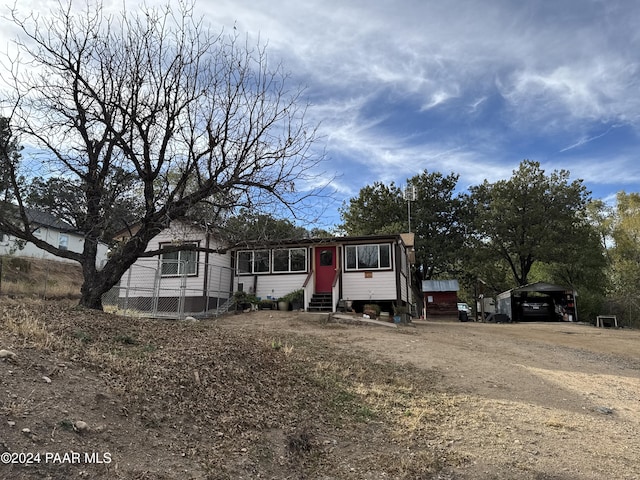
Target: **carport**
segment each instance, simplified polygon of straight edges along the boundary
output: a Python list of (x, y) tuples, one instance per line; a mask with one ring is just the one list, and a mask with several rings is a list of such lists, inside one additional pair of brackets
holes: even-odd
[(537, 282), (509, 290), (500, 294), (496, 298), (496, 312), (508, 316), (511, 321), (521, 322), (526, 321), (577, 321), (577, 313), (575, 300), (576, 292), (569, 287), (541, 282)]

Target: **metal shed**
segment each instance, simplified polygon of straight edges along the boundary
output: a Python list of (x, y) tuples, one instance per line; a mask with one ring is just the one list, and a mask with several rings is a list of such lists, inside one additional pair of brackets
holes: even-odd
[(503, 292), (496, 297), (496, 313), (508, 316), (510, 320), (518, 322), (527, 321), (577, 321), (576, 299), (577, 293), (570, 287), (540, 282), (536, 282)]

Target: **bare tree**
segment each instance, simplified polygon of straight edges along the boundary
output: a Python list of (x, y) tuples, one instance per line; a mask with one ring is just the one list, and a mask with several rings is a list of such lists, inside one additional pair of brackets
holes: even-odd
[[(49, 16), (21, 15), (14, 6), (9, 21), (21, 31), (16, 43), (19, 54), (6, 60), (4, 77), (12, 91), (5, 112), (24, 147), (22, 160), (16, 165), (8, 164), (13, 200), (9, 208), (0, 209), (0, 228), (53, 254), (80, 262), (84, 276), (80, 305), (101, 310), (101, 297), (144, 252), (152, 238), (168, 226), (169, 222), (206, 203), (213, 212), (227, 211), (241, 206), (257, 210), (269, 205), (271, 211), (283, 207), (297, 216), (318, 191), (309, 189), (301, 192), (297, 188), (315, 183), (310, 176), (322, 158), (311, 151), (317, 128), (307, 125), (301, 88), (288, 89), (288, 76), (279, 64), (272, 69), (263, 46), (250, 47), (235, 34), (213, 33), (193, 13), (194, 4), (182, 3), (177, 7), (147, 8), (108, 16), (101, 3), (76, 11), (69, 0)], [(21, 177), (37, 177), (62, 177), (82, 187), (79, 199), (84, 215), (77, 224), (86, 237), (83, 253), (62, 250), (35, 237), (25, 209), (25, 190)], [(104, 266), (96, 265), (97, 246), (106, 225), (113, 225), (108, 204), (122, 191), (112, 180), (116, 169), (144, 204), (136, 232), (127, 243), (114, 251)]]

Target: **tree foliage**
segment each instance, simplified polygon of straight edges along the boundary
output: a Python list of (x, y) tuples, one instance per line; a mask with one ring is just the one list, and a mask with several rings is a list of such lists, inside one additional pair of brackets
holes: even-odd
[(344, 203), (340, 211), (343, 222), (340, 228), (349, 235), (361, 235), (401, 233), (409, 231), (409, 214), (411, 218), (411, 231), (415, 234), (416, 268), (418, 280), (432, 278), (446, 273), (455, 274), (459, 272), (459, 255), (463, 242), (463, 230), (460, 221), (460, 203), (455, 190), (458, 178), (455, 174), (444, 175), (438, 172), (429, 172), (425, 170), (407, 181), (416, 188), (416, 200), (409, 206), (403, 196), (402, 190), (393, 183), (387, 185), (377, 182), (360, 190), (359, 195)]
[(488, 265), (496, 261), (506, 262), (517, 286), (528, 284), (531, 269), (535, 262), (566, 264), (571, 252), (573, 258), (580, 255), (585, 243), (585, 232), (589, 233), (587, 240), (593, 240), (583, 215), (590, 196), (580, 180), (569, 181), (569, 171), (561, 170), (546, 174), (538, 162), (524, 160), (509, 179), (490, 183), (486, 181), (480, 185), (472, 187), (466, 201), (470, 231), (470, 249)]
[[(29, 182), (25, 189), (25, 205), (31, 208), (47, 212), (73, 226), (80, 232), (87, 216), (85, 192), (82, 185), (77, 181), (56, 177), (45, 179), (37, 177)], [(135, 179), (119, 168), (114, 168), (105, 182), (104, 194), (101, 199), (100, 211), (107, 213), (100, 220), (100, 240), (106, 243), (110, 243), (116, 233), (136, 223), (138, 219), (144, 210), (144, 205), (136, 188)]]
[[(3, 192), (17, 209), (17, 216), (0, 215), (1, 228), (56, 255), (77, 261), (82, 265), (84, 277), (80, 303), (91, 308), (101, 308), (101, 297), (145, 250), (150, 240), (172, 222), (205, 202), (214, 213), (242, 208), (279, 210), (283, 208), (297, 216), (317, 190), (298, 191), (301, 185), (313, 184), (312, 174), (321, 158), (312, 153), (316, 128), (307, 124), (300, 89), (290, 89), (283, 67), (268, 64), (265, 48), (244, 45), (237, 36), (210, 32), (193, 13), (193, 5), (181, 2), (177, 7), (147, 8), (107, 16), (101, 3), (88, 5), (78, 12), (70, 1), (47, 16), (21, 15), (13, 9), (11, 19), (22, 35), (16, 40), (20, 53), (10, 60), (11, 71), (6, 75), (13, 90), (10, 106), (12, 127), (33, 154), (17, 163), (2, 161), (12, 179), (19, 176), (63, 179), (56, 185), (47, 179), (43, 183), (65, 194), (77, 192), (78, 208), (70, 213), (86, 240), (81, 253), (60, 249), (36, 238), (24, 210), (30, 191), (14, 181)], [(143, 207), (135, 219), (139, 228), (130, 240), (113, 254), (101, 271), (96, 268), (97, 243), (118, 223), (121, 210), (111, 206), (126, 204), (134, 191)]]
[(0, 211), (8, 205), (14, 199), (12, 194), (14, 183), (21, 181), (12, 175), (21, 158), (20, 153), (21, 148), (18, 143), (17, 139), (11, 129), (10, 123), (10, 119), (5, 117), (0, 117), (0, 202), (3, 202), (0, 206)]
[(375, 183), (361, 188), (358, 196), (345, 201), (340, 209), (340, 214), (342, 221), (340, 228), (346, 235), (357, 236), (397, 233), (407, 231), (407, 205), (403, 202), (401, 189), (393, 183), (386, 185), (380, 182)]
[(617, 196), (617, 205), (611, 229), (613, 244), (610, 250), (612, 289), (616, 296), (635, 300), (639, 298), (638, 292), (640, 285), (640, 194), (619, 192)]
[(238, 245), (259, 242), (275, 242), (285, 240), (292, 240), (308, 238), (309, 233), (305, 228), (294, 225), (290, 220), (284, 219), (279, 219), (267, 214), (255, 213), (243, 208), (238, 214), (227, 219), (224, 223), (224, 225), (219, 231), (220, 236), (230, 245)]

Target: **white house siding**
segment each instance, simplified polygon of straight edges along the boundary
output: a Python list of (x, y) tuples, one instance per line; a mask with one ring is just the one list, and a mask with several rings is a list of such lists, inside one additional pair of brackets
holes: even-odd
[[(302, 288), (303, 284), (307, 277), (307, 273), (286, 274), (256, 275), (241, 275), (236, 278), (235, 290), (238, 290), (238, 283), (243, 283), (243, 291), (253, 293), (258, 297), (262, 299), (271, 298), (276, 299), (285, 295), (295, 290)], [(256, 290), (253, 292), (254, 280), (257, 276)]]
[[(187, 310), (191, 307), (196, 311), (209, 309), (211, 305), (204, 305), (208, 302), (216, 305), (231, 295), (231, 282), (230, 253), (222, 254), (198, 252), (196, 273), (191, 275), (162, 276), (161, 271), (162, 263), (160, 257), (144, 257), (137, 260), (121, 278), (119, 295), (120, 299), (126, 298), (128, 303), (135, 306), (137, 301), (141, 309), (149, 308), (151, 298), (158, 296), (158, 309), (163, 311), (163, 303), (169, 310), (178, 297), (186, 298)], [(198, 243), (201, 248), (207, 247), (206, 234), (202, 229), (178, 222), (153, 238), (147, 247), (147, 251), (160, 249), (164, 245), (179, 243)], [(209, 248), (216, 248), (220, 246), (210, 240)], [(205, 278), (208, 282), (205, 289)]]
[(393, 300), (397, 298), (396, 281), (396, 273), (394, 270), (388, 271), (377, 271), (373, 270), (371, 273), (371, 278), (365, 278), (365, 272), (361, 271), (357, 272), (344, 272), (342, 277), (343, 281), (343, 298), (350, 300)]
[(405, 274), (403, 272), (400, 276), (401, 299), (403, 301), (411, 303), (411, 298), (409, 297), (410, 293), (409, 291), (407, 278)]

